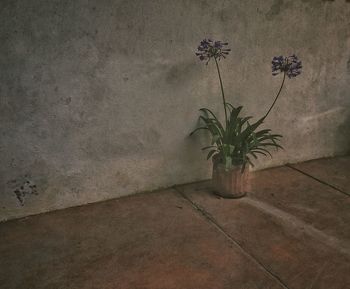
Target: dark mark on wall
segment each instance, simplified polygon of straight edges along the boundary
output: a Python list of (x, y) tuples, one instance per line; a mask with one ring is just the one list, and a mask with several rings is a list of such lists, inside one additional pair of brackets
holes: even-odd
[(280, 13), (284, 4), (284, 0), (275, 0), (270, 9), (265, 15), (267, 20), (271, 20)]
[[(347, 71), (349, 75), (350, 73), (350, 57), (347, 62)], [(350, 3), (350, 0), (349, 1)]]
[(37, 187), (34, 182), (30, 180), (26, 180), (22, 183), (20, 183), (18, 184), (17, 180), (13, 180), (9, 182), (16, 185), (17, 185), (13, 191), (17, 198), (21, 206), (24, 206), (25, 199), (27, 195), (37, 195)]

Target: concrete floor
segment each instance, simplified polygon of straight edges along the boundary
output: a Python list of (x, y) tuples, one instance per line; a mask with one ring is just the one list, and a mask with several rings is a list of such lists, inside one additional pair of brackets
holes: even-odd
[(301, 164), (275, 168), (254, 173), (250, 192), (247, 197), (239, 200), (220, 199), (211, 193), (206, 182), (182, 186), (156, 192), (137, 195), (15, 220), (0, 224), (0, 288), (95, 289), (169, 289), (173, 288), (214, 289), (228, 288), (235, 289), (267, 289), (271, 288), (310, 289), (350, 289), (350, 157), (343, 157), (313, 161)]

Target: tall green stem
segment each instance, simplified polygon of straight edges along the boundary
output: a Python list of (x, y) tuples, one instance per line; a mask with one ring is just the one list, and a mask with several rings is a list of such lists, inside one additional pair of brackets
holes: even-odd
[(216, 65), (219, 79), (220, 83), (221, 90), (223, 102), (224, 109), (225, 115), (225, 119), (226, 129), (228, 125), (227, 113), (226, 108), (226, 103), (224, 91), (222, 80), (219, 67), (218, 63), (216, 58), (214, 56), (214, 58)]
[(286, 77), (286, 73), (284, 73), (282, 83), (278, 92), (271, 106), (263, 118), (264, 119), (266, 118), (275, 104), (282, 90), (285, 80)]

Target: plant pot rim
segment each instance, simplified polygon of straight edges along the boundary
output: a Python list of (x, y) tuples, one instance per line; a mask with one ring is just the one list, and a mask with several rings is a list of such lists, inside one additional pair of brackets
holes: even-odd
[[(235, 165), (230, 166), (232, 167), (226, 168), (226, 166), (222, 163), (217, 163), (215, 164), (215, 163), (213, 164), (216, 169), (228, 171), (232, 171), (240, 169), (241, 170), (243, 166), (243, 164)], [(249, 164), (248, 163), (245, 167), (244, 171), (248, 169), (249, 168)]]

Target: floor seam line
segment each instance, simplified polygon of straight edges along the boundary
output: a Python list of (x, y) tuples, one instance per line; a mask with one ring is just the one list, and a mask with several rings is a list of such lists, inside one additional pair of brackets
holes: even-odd
[(315, 239), (333, 250), (337, 251), (343, 255), (350, 256), (350, 246), (348, 246), (346, 241), (335, 236), (322, 231), (312, 225), (312, 223), (308, 223), (294, 215), (284, 211), (274, 206), (257, 199), (249, 197), (242, 199), (245, 204), (249, 205), (264, 213), (274, 217), (279, 224), (283, 225), (287, 223), (289, 228), (293, 228), (297, 230), (302, 232), (310, 237)]
[(179, 193), (182, 198), (189, 202), (192, 207), (198, 212), (214, 227), (222, 234), (232, 243), (247, 257), (256, 264), (271, 277), (284, 288), (286, 289), (290, 289), (282, 280), (278, 275), (272, 272), (261, 262), (255, 257), (247, 251), (221, 227), (213, 217), (204, 209), (198, 205), (189, 198), (180, 190), (175, 186), (174, 185), (174, 189)]
[(347, 195), (345, 196), (350, 196), (350, 194), (326, 182), (303, 171), (289, 164), (286, 164), (285, 166), (298, 172), (313, 179), (314, 180), (335, 190), (341, 193)]

